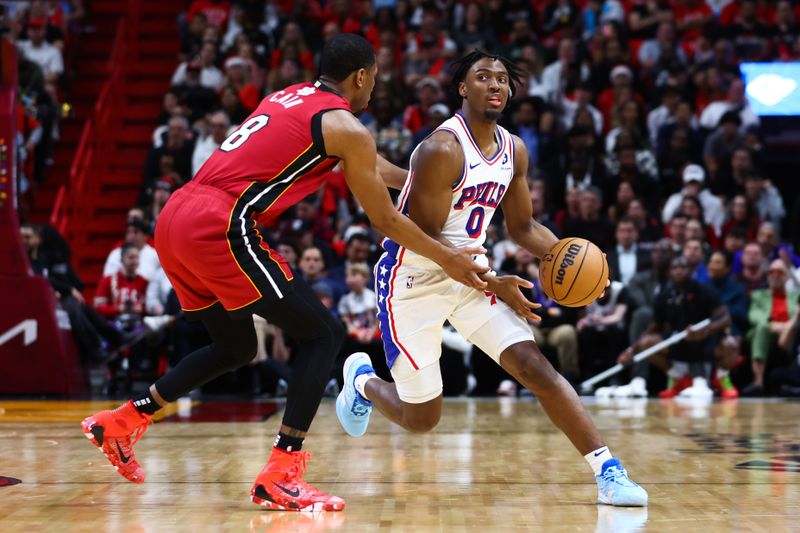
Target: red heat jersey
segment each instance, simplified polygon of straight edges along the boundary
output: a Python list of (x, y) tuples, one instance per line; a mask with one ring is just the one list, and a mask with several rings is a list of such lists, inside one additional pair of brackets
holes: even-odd
[(282, 212), (319, 188), (340, 159), (326, 154), (322, 135), (321, 118), (325, 111), (336, 109), (351, 110), (348, 100), (318, 82), (293, 85), (266, 96), (255, 110), (232, 135), (227, 138), (202, 167), (192, 182), (217, 188), (238, 199), (232, 216), (244, 218), (255, 217), (257, 222), (269, 225)]
[(105, 318), (112, 319), (119, 315), (121, 307), (127, 302), (144, 307), (148, 281), (141, 276), (137, 275), (132, 279), (127, 278), (121, 271), (113, 275), (103, 277), (96, 290), (94, 301), (94, 307)]

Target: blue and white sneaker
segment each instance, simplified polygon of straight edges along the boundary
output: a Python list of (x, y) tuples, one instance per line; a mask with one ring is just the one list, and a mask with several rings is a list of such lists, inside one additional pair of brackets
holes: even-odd
[(346, 433), (354, 437), (361, 437), (366, 431), (372, 409), (372, 402), (361, 396), (355, 388), (355, 377), (367, 373), (374, 373), (369, 356), (361, 351), (351, 355), (345, 360), (343, 371), (343, 387), (337, 398), (336, 405), (337, 416)]
[(601, 474), (596, 476), (596, 480), (598, 488), (598, 503), (607, 504), (615, 506), (634, 506), (639, 507), (646, 506), (648, 502), (648, 493), (636, 483), (629, 479), (626, 471), (616, 457), (603, 462)]

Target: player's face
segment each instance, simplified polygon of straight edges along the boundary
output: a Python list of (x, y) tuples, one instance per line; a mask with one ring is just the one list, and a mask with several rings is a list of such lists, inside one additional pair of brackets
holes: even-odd
[(495, 121), (499, 119), (509, 99), (510, 81), (508, 72), (501, 61), (488, 58), (483, 58), (472, 65), (459, 89), (461, 96), (467, 101), (470, 108), (479, 115), (483, 115), (486, 119)]
[(352, 111), (357, 113), (363, 110), (368, 106), (372, 92), (374, 88), (378, 70), (377, 63), (374, 63), (365, 70), (362, 79), (362, 84), (354, 100), (351, 104)]

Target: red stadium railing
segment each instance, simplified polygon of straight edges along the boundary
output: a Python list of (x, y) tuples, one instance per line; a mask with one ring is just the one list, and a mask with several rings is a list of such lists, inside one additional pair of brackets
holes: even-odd
[(113, 152), (111, 145), (114, 141), (113, 131), (121, 125), (118, 112), (121, 107), (121, 86), (125, 78), (126, 57), (134, 56), (132, 46), (136, 41), (136, 33), (138, 25), (139, 0), (128, 0), (126, 16), (120, 18), (117, 24), (115, 38), (108, 61), (109, 78), (102, 88), (91, 115), (86, 122), (70, 170), (68, 182), (60, 186), (49, 222), (72, 243), (78, 256), (85, 243), (86, 234), (83, 230), (93, 215), (93, 202), (100, 192), (97, 179), (92, 178), (108, 172), (110, 165), (109, 154)]

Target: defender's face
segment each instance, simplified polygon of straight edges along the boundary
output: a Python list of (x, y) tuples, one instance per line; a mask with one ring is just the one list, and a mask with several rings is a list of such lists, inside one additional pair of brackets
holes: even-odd
[(365, 69), (362, 80), (362, 84), (354, 100), (351, 104), (352, 110), (355, 113), (362, 111), (368, 106), (372, 92), (374, 88), (378, 70), (377, 63), (373, 63), (371, 66)]
[(488, 58), (483, 58), (473, 64), (467, 73), (465, 80), (460, 84), (459, 92), (473, 110), (491, 120), (499, 119), (509, 99), (510, 85), (510, 78), (508, 72), (501, 61)]

